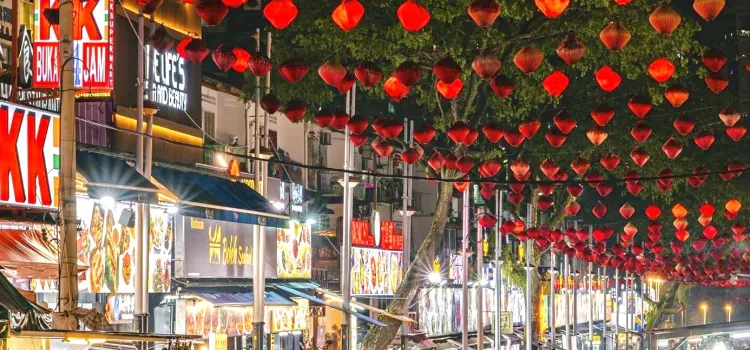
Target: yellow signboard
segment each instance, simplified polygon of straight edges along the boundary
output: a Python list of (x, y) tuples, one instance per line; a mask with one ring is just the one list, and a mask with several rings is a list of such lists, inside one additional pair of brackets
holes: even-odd
[(511, 334), (513, 333), (513, 329), (512, 314), (509, 312), (501, 312), (500, 316), (501, 328), (501, 334), (508, 335), (506, 334)]
[(227, 334), (215, 333), (210, 333), (209, 336), (209, 350), (227, 350), (228, 346), (228, 338)]

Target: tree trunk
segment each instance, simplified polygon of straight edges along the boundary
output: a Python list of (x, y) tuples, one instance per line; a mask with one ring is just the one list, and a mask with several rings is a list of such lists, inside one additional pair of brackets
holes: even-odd
[[(424, 283), (426, 276), (424, 275), (425, 267), (432, 266), (438, 244), (443, 240), (443, 234), (447, 220), (453, 192), (453, 182), (442, 182), (438, 184), (439, 190), (438, 199), (429, 232), (413, 259), (401, 283), (396, 292), (394, 300), (387, 309), (389, 313), (406, 316), (420, 285)], [(380, 314), (378, 320), (389, 325), (385, 327), (372, 327), (368, 332), (363, 340), (362, 345), (362, 350), (379, 350), (386, 349), (396, 337), (402, 322)]]

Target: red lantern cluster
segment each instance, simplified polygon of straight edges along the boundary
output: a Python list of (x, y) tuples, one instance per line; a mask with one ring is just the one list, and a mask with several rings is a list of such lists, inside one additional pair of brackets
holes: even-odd
[(292, 0), (271, 0), (265, 7), (263, 11), (264, 16), (275, 29), (284, 29), (289, 26), (296, 17), (298, 13), (298, 9)]

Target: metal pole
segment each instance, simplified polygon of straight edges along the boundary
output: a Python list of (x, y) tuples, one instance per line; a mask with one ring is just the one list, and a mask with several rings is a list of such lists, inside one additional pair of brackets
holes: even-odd
[(625, 298), (624, 296), (625, 303), (626, 325), (625, 323), (626, 345), (626, 349), (629, 349), (629, 339), (630, 339), (628, 331), (629, 331), (630, 323), (629, 296), (630, 285), (629, 282), (629, 273), (627, 270), (625, 273)]
[(563, 304), (564, 302), (565, 316), (565, 349), (570, 350), (572, 347), (571, 341), (570, 324), (570, 295), (571, 297), (570, 288), (570, 269), (569, 256), (566, 254), (564, 254), (563, 269), (564, 267), (564, 278), (565, 290)]
[(556, 345), (556, 338), (555, 305), (555, 301), (556, 261), (556, 255), (553, 251), (553, 249), (550, 249), (550, 264), (551, 268), (550, 283), (550, 316), (551, 338), (551, 343), (553, 350)]
[(603, 315), (603, 333), (602, 337), (604, 346), (604, 350), (608, 349), (607, 348), (607, 332), (608, 322), (606, 318), (606, 302), (608, 294), (608, 280), (607, 269), (605, 266), (603, 269), (603, 284), (604, 282), (603, 293), (602, 309)]
[[(349, 137), (349, 129), (347, 125), (344, 131), (345, 135), (344, 140), (344, 176), (343, 201), (344, 205), (343, 212), (343, 246), (341, 252), (341, 270), (342, 274), (341, 279), (342, 306), (346, 312), (350, 310), (351, 275), (350, 270), (351, 239), (350, 232), (351, 225), (349, 220), (350, 212), (352, 209), (349, 205), (349, 198), (351, 195), (351, 189), (349, 185), (350, 176), (348, 172), (350, 164), (349, 164), (351, 148)], [(342, 316), (342, 350), (349, 350), (351, 344), (350, 340), (351, 336), (350, 331), (350, 319), (348, 315)], [(349, 112), (351, 92), (347, 92), (346, 99), (346, 112)]]
[(18, 17), (19, 17), (19, 0), (11, 0), (11, 52), (11, 68), (12, 86), (10, 98), (10, 102), (16, 103), (19, 88), (18, 79), (19, 72), (18, 61), (19, 51), (18, 47), (19, 29)]
[[(593, 273), (593, 263), (589, 261), (588, 266), (588, 283), (589, 305), (589, 348), (592, 349), (593, 347), (593, 335), (594, 337), (593, 329), (594, 307), (593, 281), (594, 274)], [(591, 249), (593, 245), (593, 227), (589, 224), (589, 249)]]
[[(483, 295), (485, 287), (484, 285), (483, 264), (483, 228), (477, 223), (477, 248), (476, 269), (478, 286), (477, 291), (476, 305), (477, 309), (477, 349), (483, 349), (484, 345), (484, 333), (483, 324), (484, 302)], [(478, 206), (476, 209), (477, 214), (480, 214), (480, 209)]]
[(619, 269), (615, 269), (614, 281), (615, 283), (615, 293), (613, 305), (615, 306), (615, 325), (614, 344), (614, 348), (617, 349), (618, 347), (618, 339), (620, 331), (619, 326), (620, 305), (619, 300), (620, 291), (619, 280)]
[[(578, 319), (578, 283), (579, 279), (578, 264), (576, 263), (577, 259), (574, 257), (571, 263), (573, 268), (573, 287), (572, 291), (573, 295), (573, 322), (572, 326), (573, 330), (573, 338), (575, 338), (576, 348), (578, 348)], [(574, 229), (578, 231), (578, 223), (574, 220)]]
[(501, 345), (502, 333), (501, 314), (503, 310), (502, 275), (502, 237), (500, 234), (500, 229), (503, 213), (503, 198), (502, 200), (503, 191), (497, 189), (495, 195), (496, 213), (498, 220), (495, 229), (496, 240), (495, 249), (495, 267), (496, 271), (495, 286), (496, 311), (495, 318), (495, 350), (501, 350)]
[(641, 334), (640, 349), (644, 349), (645, 337), (645, 332), (644, 334), (645, 326), (645, 310), (644, 306), (645, 306), (644, 302), (645, 290), (645, 284), (642, 278), (640, 277), (639, 277), (641, 288), (641, 310), (640, 314), (641, 326)]
[[(403, 270), (407, 272), (410, 259), (410, 253), (409, 246), (407, 243), (407, 238), (409, 234), (408, 229), (408, 213), (407, 215), (408, 207), (408, 181), (406, 177), (402, 180), (402, 208), (401, 213), (402, 225), (402, 229), (404, 241), (403, 248)], [(403, 350), (407, 349), (408, 342), (407, 338), (408, 334), (408, 328), (405, 322), (401, 324), (401, 347)], [(404, 143), (409, 145), (409, 123), (407, 118), (404, 118)], [(409, 166), (404, 162), (402, 162), (402, 167), (404, 175), (407, 175)]]
[[(59, 62), (58, 66), (61, 86), (60, 145), (61, 170), (60, 168), (62, 214), (63, 230), (60, 238), (62, 245), (60, 260), (62, 264), (60, 274), (60, 286), (59, 301), (60, 311), (69, 311), (74, 309), (78, 306), (77, 251), (76, 174), (76, 155), (75, 118), (74, 106), (75, 100), (73, 74), (73, 21), (73, 0), (61, 0), (59, 5), (60, 23)], [(16, 55), (15, 51), (10, 55)]]
[[(526, 333), (526, 344), (525, 346), (526, 350), (532, 350), (532, 303), (531, 299), (532, 285), (531, 280), (532, 276), (531, 269), (531, 263), (532, 255), (531, 250), (533, 246), (530, 239), (527, 239), (526, 244), (526, 317), (526, 325), (525, 329)], [(527, 228), (532, 224), (532, 206), (530, 203), (527, 207)]]
[[(262, 254), (264, 247), (262, 246), (265, 234), (259, 225), (254, 225), (253, 236), (253, 241), (258, 243), (254, 249), (253, 260), (253, 297), (254, 295), (253, 320), (254, 327), (253, 336), (253, 347), (257, 350), (263, 349), (264, 335), (264, 264)], [(260, 77), (256, 77), (255, 100), (254, 151), (254, 180), (255, 190), (262, 195), (263, 190), (261, 182), (260, 141), (260, 123), (261, 105), (260, 107), (261, 96)], [(256, 28), (256, 51), (260, 52), (260, 30)], [(249, 143), (248, 145), (248, 152), (250, 152)]]
[[(352, 315), (349, 322), (352, 326), (350, 330), (351, 349), (357, 349), (357, 319)], [(350, 115), (354, 115), (356, 110), (357, 83), (355, 82), (351, 88), (350, 109), (346, 112)], [(354, 195), (352, 191), (349, 191), (347, 206), (349, 207), (347, 222), (351, 222), (353, 219), (353, 201)], [(352, 145), (350, 143), (349, 148), (348, 159), (349, 169), (355, 169), (354, 162), (354, 154)], [(351, 299), (350, 295), (350, 288), (347, 293), (349, 301)], [(348, 250), (351, 251), (351, 240), (350, 238)], [(346, 275), (351, 279), (351, 274)], [(376, 202), (376, 210), (377, 208), (377, 200)]]
[(469, 340), (468, 319), (469, 298), (468, 283), (469, 274), (468, 269), (468, 260), (469, 238), (470, 226), (469, 224), (470, 190), (466, 190), (463, 192), (462, 215), (462, 283), (461, 316), (462, 338), (462, 349), (468, 349)]

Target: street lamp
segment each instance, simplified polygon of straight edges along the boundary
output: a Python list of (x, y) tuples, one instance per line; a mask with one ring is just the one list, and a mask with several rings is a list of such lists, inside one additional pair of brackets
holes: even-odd
[(706, 325), (707, 323), (707, 314), (708, 306), (706, 303), (702, 303), (700, 306), (701, 311), (702, 309), (703, 317), (703, 324)]
[(731, 322), (732, 307), (730, 304), (726, 304), (724, 307), (725, 310), (727, 314), (727, 322)]
[[(353, 188), (357, 186), (361, 181), (359, 177), (353, 176), (349, 176), (349, 188)], [(345, 187), (345, 181), (343, 177), (338, 179), (338, 183), (343, 187)]]

